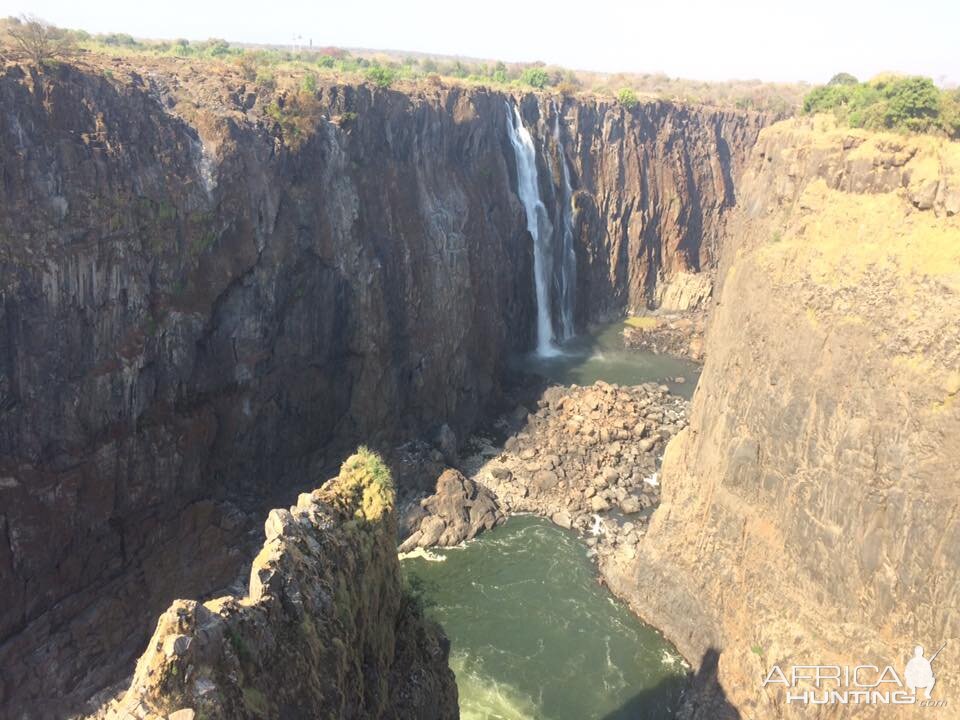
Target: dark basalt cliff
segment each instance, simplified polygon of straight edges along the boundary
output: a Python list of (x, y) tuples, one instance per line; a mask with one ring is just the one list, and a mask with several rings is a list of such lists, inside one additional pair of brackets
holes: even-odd
[[(443, 422), (462, 432), (498, 400), (508, 355), (531, 347), (535, 314), (531, 252), (507, 131), (506, 95), (479, 89), (435, 88), (407, 93), (348, 86), (323, 87), (316, 96), (322, 113), (299, 143), (285, 139), (238, 77), (208, 77), (189, 65), (138, 66), (117, 60), (108, 73), (65, 65), (42, 72), (10, 66), (0, 76), (0, 667), (0, 715), (16, 717), (51, 717), (121, 676), (144, 646), (151, 621), (174, 597), (196, 597), (229, 584), (243, 564), (248, 532), (270, 498), (287, 497), (302, 479), (336, 463), (357, 440), (381, 445), (431, 433)], [(551, 101), (531, 95), (520, 99), (523, 114), (540, 145), (542, 195), (552, 217), (558, 214), (556, 114), (571, 171), (578, 260), (578, 324), (650, 302), (676, 272), (710, 266), (740, 166), (764, 118), (648, 102), (630, 110), (599, 102)]]

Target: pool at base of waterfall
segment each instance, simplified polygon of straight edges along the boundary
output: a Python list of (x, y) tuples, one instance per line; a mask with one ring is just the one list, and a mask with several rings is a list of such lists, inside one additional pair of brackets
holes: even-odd
[(572, 533), (534, 516), (515, 516), (505, 524), (461, 546), (421, 553), (403, 559), (403, 568), (411, 591), (422, 601), (426, 614), (442, 624), (452, 643), (451, 664), (457, 677), (463, 720), (648, 720), (673, 718), (688, 668), (676, 650), (654, 629), (644, 624), (600, 585), (584, 544)]
[[(634, 385), (650, 382), (666, 384), (672, 393), (690, 400), (702, 368), (693, 361), (668, 355), (624, 348), (623, 333), (626, 326), (622, 321), (603, 325), (555, 346), (555, 352), (546, 355), (533, 353), (514, 360), (519, 369), (534, 373), (554, 382), (566, 385), (588, 385), (600, 380), (621, 385)], [(676, 378), (683, 378), (683, 383), (677, 383)]]

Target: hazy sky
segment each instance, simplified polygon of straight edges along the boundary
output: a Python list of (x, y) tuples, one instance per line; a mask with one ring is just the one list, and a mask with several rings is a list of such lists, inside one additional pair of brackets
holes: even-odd
[(290, 0), (236, 0), (230, 3), (195, 0), (0, 0), (0, 16), (28, 12), (56, 24), (96, 32), (123, 31), (139, 37), (204, 39), (213, 36), (241, 42), (290, 43), (296, 33), (315, 44), (418, 51), (517, 61), (540, 60), (573, 68), (605, 71), (664, 72), (674, 76), (711, 80), (744, 79), (825, 81), (837, 71), (848, 71), (863, 79), (885, 70), (922, 74), (957, 83), (960, 79), (960, 0), (795, 0), (787, 3), (776, 0), (671, 0), (620, 2), (609, 0), (543, 3), (518, 0), (477, 0), (463, 5), (441, 0), (338, 0), (307, 4)]

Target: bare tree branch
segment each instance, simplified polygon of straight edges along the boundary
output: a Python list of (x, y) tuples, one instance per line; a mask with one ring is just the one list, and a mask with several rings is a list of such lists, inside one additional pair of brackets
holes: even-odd
[(76, 53), (76, 47), (70, 34), (63, 30), (32, 16), (24, 15), (18, 21), (6, 22), (6, 40), (3, 54), (8, 59), (32, 61), (38, 65), (71, 56)]

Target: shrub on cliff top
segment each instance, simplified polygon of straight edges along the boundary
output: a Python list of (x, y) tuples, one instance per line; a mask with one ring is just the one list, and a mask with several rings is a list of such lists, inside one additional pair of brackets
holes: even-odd
[(76, 47), (73, 35), (69, 32), (29, 15), (25, 15), (20, 18), (8, 18), (4, 20), (0, 40), (0, 57), (15, 60), (23, 60), (32, 62), (39, 66), (66, 58), (76, 53)]
[(542, 89), (548, 85), (550, 81), (550, 77), (547, 71), (540, 67), (531, 67), (524, 70), (520, 78), (522, 82), (535, 88)]
[(394, 82), (396, 78), (396, 72), (391, 68), (382, 66), (378, 64), (373, 64), (364, 72), (368, 80), (374, 83), (377, 87), (385, 89), (390, 87)]
[(301, 91), (308, 93), (316, 93), (318, 85), (317, 84), (317, 76), (313, 73), (308, 72), (304, 77), (301, 83)]
[(954, 99), (950, 93), (939, 90), (929, 78), (884, 75), (876, 78), (867, 83), (850, 82), (845, 79), (835, 82), (839, 76), (835, 76), (828, 85), (817, 87), (804, 97), (803, 112), (808, 113), (832, 112), (840, 121), (852, 126), (872, 129), (884, 129), (907, 132), (940, 132), (952, 137), (960, 137), (960, 131), (954, 121)]
[(623, 88), (618, 91), (617, 96), (618, 102), (626, 107), (626, 108), (631, 109), (637, 105), (639, 101), (635, 92), (629, 88)]

